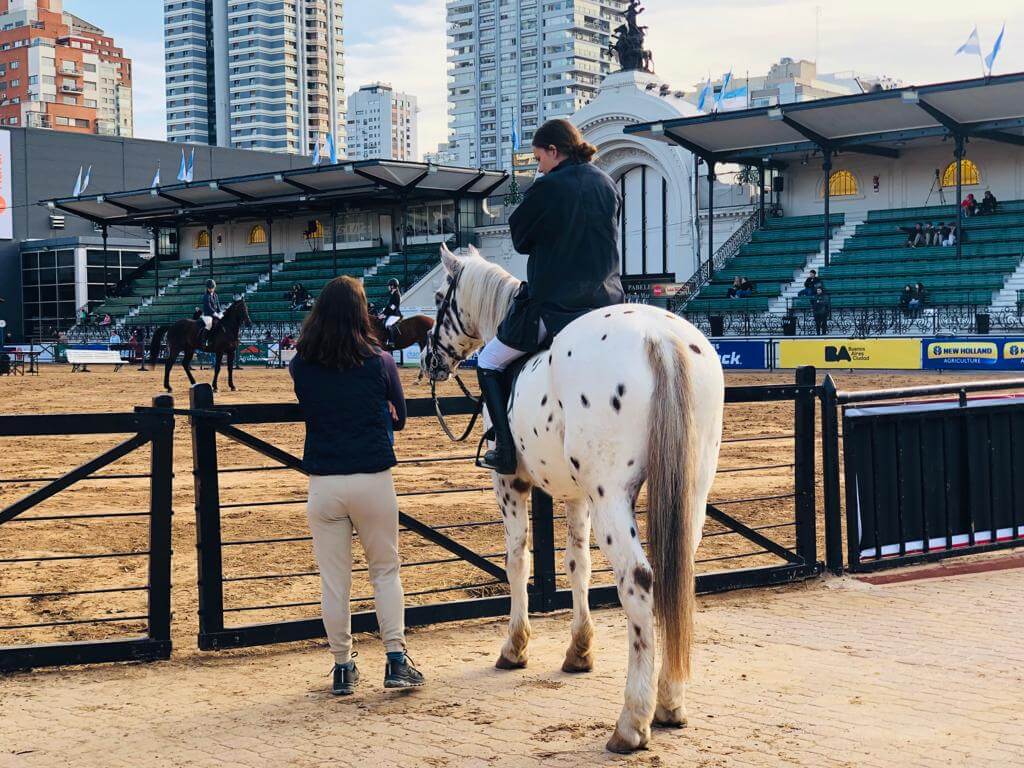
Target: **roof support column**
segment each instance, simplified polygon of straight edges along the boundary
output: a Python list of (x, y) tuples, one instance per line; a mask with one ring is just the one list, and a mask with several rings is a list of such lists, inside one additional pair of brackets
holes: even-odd
[(103, 296), (104, 302), (108, 297), (108, 287), (109, 283), (108, 274), (108, 226), (103, 223), (102, 228), (103, 262)]
[(208, 270), (209, 278), (213, 280), (214, 272), (213, 266), (214, 252), (213, 227), (209, 222), (206, 226), (207, 241), (208, 247)]
[(832, 151), (829, 149), (823, 149), (823, 160), (824, 184), (823, 189), (824, 211), (824, 263), (826, 267), (830, 265), (830, 251), (829, 244), (831, 237), (830, 212), (830, 180), (832, 168)]
[(715, 168), (715, 160), (706, 157), (708, 172), (707, 176), (708, 184), (708, 248), (707, 271), (707, 281), (709, 282), (712, 278), (714, 266), (714, 237), (713, 232), (714, 226), (713, 222), (714, 208), (714, 183), (716, 179)]
[(336, 207), (332, 207), (331, 216), (331, 226), (332, 258), (332, 279), (338, 277), (337, 256), (337, 211)]
[(273, 290), (273, 250), (272, 227), (272, 219), (267, 216), (266, 223), (268, 258), (269, 280), (269, 288)]
[(760, 163), (758, 167), (759, 177), (759, 211), (758, 228), (764, 228), (766, 220), (765, 213), (765, 166)]
[(965, 153), (965, 140), (963, 136), (959, 134), (955, 134), (955, 145), (954, 154), (956, 165), (955, 169), (956, 187), (956, 203), (957, 221), (956, 244), (956, 255), (958, 261), (962, 258), (963, 223), (962, 192), (962, 163)]
[(408, 243), (408, 196), (402, 193), (401, 200), (402, 252), (404, 269), (402, 291), (408, 290), (409, 270), (408, 255), (407, 251)]

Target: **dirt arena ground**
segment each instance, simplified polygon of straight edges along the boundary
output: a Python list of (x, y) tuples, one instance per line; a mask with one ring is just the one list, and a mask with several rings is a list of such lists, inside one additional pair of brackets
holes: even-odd
[[(294, 471), (241, 471), (220, 475), (228, 625), (317, 615), (319, 588), (304, 516), (305, 478)], [(0, 559), (60, 558), (72, 554), (131, 553), (146, 550), (146, 517), (85, 517), (68, 520), (38, 520), (60, 514), (93, 515), (146, 511), (149, 499), (145, 479), (108, 477), (148, 471), (149, 449), (145, 447), (1, 527)], [(396, 451), (402, 462), (394, 473), (403, 511), (433, 526), (448, 526), (445, 533), (501, 564), (503, 557), (503, 535), (486, 474), (474, 467), (469, 457), (476, 442), (451, 445), (432, 418), (415, 419), (397, 436)], [(786, 546), (793, 544), (792, 456), (793, 407), (787, 403), (727, 406), (726, 441), (712, 498), (747, 525), (766, 528), (765, 533)], [(144, 615), (146, 592), (134, 589), (93, 595), (39, 596), (0, 600), (0, 627), (0, 645), (121, 635), (143, 626), (125, 617)], [(136, 405), (148, 405), (159, 391), (160, 373), (98, 368), (88, 374), (71, 374), (67, 366), (44, 366), (40, 377), (0, 377), (0, 414), (129, 411)], [(176, 654), (194, 653), (197, 622), (195, 524), (189, 424), (179, 418), (174, 447), (173, 607)], [(122, 435), (49, 438), (0, 438), (0, 509), (124, 439)], [(124, 557), (0, 564), (0, 595), (29, 594), (145, 586), (146, 558)], [(502, 592), (490, 577), (409, 532), (402, 532), (403, 580), (410, 603)], [(709, 522), (699, 554), (702, 571), (778, 562), (749, 542)], [(246, 367), (235, 375), (240, 391), (219, 393), (218, 403), (265, 403), (293, 401), (290, 381), (285, 371)], [(840, 388), (860, 389), (959, 380), (965, 376), (838, 373)], [(248, 431), (300, 456), (304, 431), (301, 424), (251, 426)], [(272, 463), (241, 445), (219, 437), (221, 469), (265, 467)], [(728, 375), (729, 385), (792, 383), (793, 372)], [(180, 370), (174, 374), (176, 406), (187, 407), (188, 392)], [(408, 398), (428, 396), (427, 386), (413, 384), (413, 371), (404, 371)], [(365, 573), (356, 574), (354, 597), (370, 595)], [(594, 584), (606, 583), (605, 562), (596, 553)], [(239, 543), (269, 538), (293, 540), (268, 544)], [(20, 626), (39, 622), (58, 624), (41, 630)], [(89, 617), (105, 620), (97, 625), (72, 623)], [(556, 544), (565, 543), (561, 523), (556, 526)], [(209, 371), (199, 373), (200, 381), (209, 380)]]

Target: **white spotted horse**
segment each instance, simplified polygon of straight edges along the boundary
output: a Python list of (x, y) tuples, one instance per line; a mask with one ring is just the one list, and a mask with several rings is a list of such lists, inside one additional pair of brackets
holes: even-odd
[[(599, 547), (612, 567), (628, 622), (628, 668), (623, 709), (606, 748), (619, 753), (646, 747), (652, 724), (681, 727), (685, 724), (684, 686), (689, 673), (693, 630), (695, 550), (701, 538), (707, 498), (715, 475), (722, 432), (724, 379), (718, 355), (705, 337), (684, 319), (652, 306), (625, 304), (592, 311), (569, 324), (546, 349), (526, 362), (515, 384), (508, 414), (519, 456), (516, 476), (491, 474), (504, 523), (511, 608), (508, 633), (496, 665), (500, 670), (525, 667), (530, 629), (527, 608), (529, 491), (535, 486), (565, 504), (567, 526), (565, 565), (573, 593), (572, 636), (562, 670), (583, 673), (593, 668), (592, 625), (588, 604), (591, 523)], [(422, 364), (433, 381), (446, 380), (460, 363), (494, 336), (520, 282), (470, 248), (469, 256), (456, 256), (442, 246), (446, 283), (437, 296), (437, 329)], [(648, 487), (648, 559), (639, 537), (634, 507), (642, 483)], [(662, 642), (662, 663), (655, 683), (655, 642)]]

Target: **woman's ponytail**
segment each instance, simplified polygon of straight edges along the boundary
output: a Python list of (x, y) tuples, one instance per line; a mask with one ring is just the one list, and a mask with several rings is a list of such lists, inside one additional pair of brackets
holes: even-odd
[(559, 152), (574, 161), (582, 163), (590, 162), (598, 150), (594, 145), (584, 140), (578, 129), (568, 120), (559, 118), (547, 121), (535, 132), (532, 141), (532, 145), (539, 148), (548, 149), (553, 147)]

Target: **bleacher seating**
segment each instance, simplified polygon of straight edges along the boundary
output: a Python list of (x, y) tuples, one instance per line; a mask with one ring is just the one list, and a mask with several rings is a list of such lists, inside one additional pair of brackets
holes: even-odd
[[(760, 312), (766, 310), (771, 302), (780, 295), (783, 286), (793, 280), (796, 273), (804, 267), (809, 257), (820, 250), (823, 240), (824, 215), (769, 219), (765, 227), (756, 231), (750, 242), (742, 246), (737, 254), (725, 264), (686, 306), (688, 311)], [(757, 285), (755, 297), (731, 299), (726, 295), (735, 277), (746, 277)], [(833, 231), (844, 223), (843, 214), (832, 214), (830, 220)]]
[(128, 284), (117, 297), (110, 297), (102, 303), (92, 308), (92, 312), (99, 316), (109, 314), (114, 325), (121, 323), (131, 310), (142, 305), (144, 301), (155, 294), (158, 286), (163, 289), (173, 280), (178, 278), (181, 272), (191, 266), (191, 262), (179, 260), (160, 260), (158, 274), (150, 269)]
[[(1008, 275), (1016, 269), (1024, 255), (1024, 200), (1000, 203), (998, 214), (963, 218), (962, 258), (958, 261), (955, 247), (905, 247), (907, 236), (899, 227), (956, 220), (956, 209), (952, 205), (871, 211), (840, 252), (832, 255), (831, 263), (819, 272), (831, 297), (832, 307), (898, 306), (901, 291), (905, 285), (922, 281), (928, 293), (928, 306), (963, 305), (988, 306)], [(809, 297), (799, 297), (792, 303), (797, 310), (809, 306)]]

